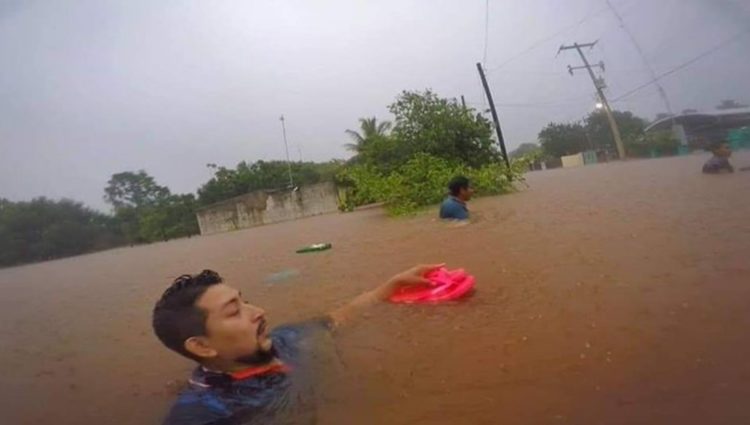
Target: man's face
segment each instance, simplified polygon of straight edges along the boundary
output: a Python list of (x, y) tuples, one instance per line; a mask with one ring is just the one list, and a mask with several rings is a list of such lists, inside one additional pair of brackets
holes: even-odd
[(729, 158), (731, 156), (732, 152), (730, 146), (726, 143), (722, 143), (713, 153), (717, 156), (725, 158)]
[(210, 286), (197, 301), (196, 306), (204, 311), (206, 318), (206, 335), (200, 336), (208, 350), (203, 353), (215, 359), (233, 361), (271, 350), (272, 346), (265, 317), (265, 311), (244, 301), (241, 293), (236, 289), (223, 283)]
[(465, 188), (461, 188), (459, 192), (459, 198), (463, 201), (469, 201), (473, 195), (474, 192), (473, 187), (469, 186)]

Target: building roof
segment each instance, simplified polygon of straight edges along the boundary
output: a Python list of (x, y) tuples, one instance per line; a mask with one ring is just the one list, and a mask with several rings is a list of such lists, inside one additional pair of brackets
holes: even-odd
[(717, 122), (726, 118), (735, 119), (746, 120), (750, 121), (750, 107), (744, 107), (742, 108), (736, 108), (721, 110), (717, 110), (706, 112), (700, 112), (681, 114), (663, 118), (655, 121), (646, 127), (645, 131), (660, 130), (669, 130), (673, 121), (679, 124), (691, 124), (698, 125)]

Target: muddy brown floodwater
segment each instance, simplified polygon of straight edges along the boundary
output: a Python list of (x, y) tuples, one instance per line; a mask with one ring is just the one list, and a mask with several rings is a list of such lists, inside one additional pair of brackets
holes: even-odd
[[(265, 306), (275, 324), (302, 318), (328, 310), (414, 263), (444, 261), (451, 267), (465, 267), (478, 278), (475, 296), (452, 306), (378, 306), (353, 326), (341, 330), (333, 337), (339, 360), (335, 379), (326, 379), (320, 411), (320, 424), (643, 424), (750, 424), (750, 173), (708, 177), (698, 173), (705, 155), (610, 164), (529, 174), (529, 189), (511, 195), (479, 199), (470, 205), (478, 220), (469, 226), (452, 228), (434, 220), (432, 213), (405, 219), (388, 219), (378, 209), (324, 216), (219, 235), (114, 250), (52, 262), (0, 270), (0, 363), (3, 367), (0, 412), (1, 424), (158, 424), (191, 364), (162, 348), (150, 331), (150, 312), (154, 301), (175, 275), (213, 267), (249, 295), (252, 302)], [(319, 254), (296, 255), (295, 247), (328, 240), (335, 248)], [(275, 282), (263, 283), (266, 276), (294, 268), (297, 272)], [(750, 154), (735, 155), (736, 164), (750, 164)]]

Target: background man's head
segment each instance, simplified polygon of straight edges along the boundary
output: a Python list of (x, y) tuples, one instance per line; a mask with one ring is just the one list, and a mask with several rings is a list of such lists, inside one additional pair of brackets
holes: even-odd
[(267, 326), (263, 310), (244, 302), (239, 291), (225, 284), (219, 274), (210, 270), (205, 270), (198, 275), (183, 275), (177, 278), (165, 292), (154, 307), (152, 324), (155, 333), (165, 346), (184, 356), (202, 363), (213, 364), (217, 366), (227, 365), (233, 362), (262, 363), (272, 359), (272, 343), (267, 331)]
[(455, 197), (463, 201), (467, 201), (470, 200), (474, 192), (472, 187), (471, 187), (469, 179), (463, 176), (454, 177), (449, 183), (448, 186), (451, 196)]
[(711, 144), (709, 148), (714, 155), (718, 157), (727, 158), (731, 156), (732, 152), (731, 148), (728, 142), (723, 140), (719, 140), (721, 141), (716, 141)]

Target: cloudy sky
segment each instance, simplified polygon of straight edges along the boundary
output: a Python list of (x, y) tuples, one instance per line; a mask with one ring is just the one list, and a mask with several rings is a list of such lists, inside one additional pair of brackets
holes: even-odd
[[(211, 176), (205, 163), (234, 166), (239, 160), (284, 159), (279, 116), (285, 114), (293, 158), (318, 161), (346, 157), (344, 129), (356, 127), (358, 117), (389, 118), (386, 107), (401, 90), (431, 88), (447, 98), (464, 95), (470, 104), (483, 109), (485, 104), (474, 64), (484, 59), (509, 148), (533, 140), (546, 122), (578, 120), (590, 111), (594, 103), (592, 84), (585, 74), (567, 75), (566, 66), (581, 64), (573, 50), (556, 54), (561, 43), (600, 41), (588, 54), (593, 62), (605, 61), (609, 96), (613, 99), (650, 79), (647, 68), (604, 0), (490, 0), (488, 9), (484, 0), (326, 0), (210, 1), (0, 0), (0, 196), (19, 201), (38, 196), (74, 198), (98, 209), (107, 209), (101, 198), (107, 179), (115, 172), (144, 169), (175, 192), (192, 192)], [(750, 2), (743, 0), (611, 0), (641, 45), (649, 62), (658, 75), (721, 45), (713, 54), (662, 80), (674, 109), (710, 109), (722, 99), (731, 98), (750, 103)], [(652, 85), (613, 105), (649, 118), (666, 108)], [(485, 60), (485, 21), (488, 29)]]

